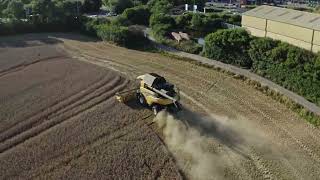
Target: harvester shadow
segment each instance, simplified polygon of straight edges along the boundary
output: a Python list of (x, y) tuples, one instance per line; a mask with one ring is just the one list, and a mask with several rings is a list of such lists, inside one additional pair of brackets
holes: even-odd
[(226, 125), (211, 117), (204, 117), (206, 116), (191, 111), (191, 110), (184, 108), (181, 112), (175, 115), (176, 118), (180, 120), (190, 128), (197, 130), (201, 135), (207, 137), (212, 138), (216, 140), (223, 145), (227, 146), (230, 149), (234, 152), (247, 159), (251, 159), (251, 157), (241, 148), (245, 143), (245, 139), (241, 136), (242, 135), (233, 129), (233, 128)]
[(136, 99), (133, 99), (129, 101), (124, 103), (125, 105), (132, 109), (137, 110), (141, 110), (146, 108), (142, 106), (137, 102), (137, 100)]

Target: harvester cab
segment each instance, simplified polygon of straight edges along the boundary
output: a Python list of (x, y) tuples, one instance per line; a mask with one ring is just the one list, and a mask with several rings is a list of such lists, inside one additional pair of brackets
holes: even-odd
[[(171, 112), (176, 112), (180, 110), (181, 106), (179, 102), (180, 98), (179, 90), (171, 83), (167, 82), (165, 78), (157, 74), (153, 73), (148, 73), (150, 74), (146, 74), (136, 77), (139, 81), (139, 88), (134, 89), (135, 91), (137, 102), (143, 106), (152, 108), (154, 114), (156, 115), (161, 110), (165, 109)], [(128, 90), (130, 91), (120, 92), (116, 94), (116, 98), (121, 102), (125, 102), (131, 98), (128, 97), (132, 97), (132, 90)]]

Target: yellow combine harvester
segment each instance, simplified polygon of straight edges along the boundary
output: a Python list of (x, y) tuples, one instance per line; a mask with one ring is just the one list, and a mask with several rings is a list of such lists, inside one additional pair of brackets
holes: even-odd
[(136, 97), (138, 103), (142, 105), (142, 106), (151, 107), (155, 115), (163, 109), (173, 112), (179, 111), (182, 108), (179, 102), (180, 98), (179, 92), (174, 86), (174, 85), (167, 82), (165, 78), (157, 74), (153, 73), (148, 73), (150, 74), (146, 74), (136, 77), (140, 82), (139, 88), (133, 89), (126, 91), (116, 93), (116, 99), (120, 102), (124, 103), (129, 101), (135, 97)]

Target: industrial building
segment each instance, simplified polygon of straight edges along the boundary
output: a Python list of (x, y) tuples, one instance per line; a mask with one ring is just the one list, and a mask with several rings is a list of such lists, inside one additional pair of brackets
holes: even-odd
[(320, 14), (316, 14), (289, 9), (277, 7), (269, 6), (260, 6), (256, 8), (246, 12), (242, 16), (242, 26), (250, 32), (253, 36), (264, 37), (268, 37), (286, 42), (305, 49), (315, 52), (320, 52)]

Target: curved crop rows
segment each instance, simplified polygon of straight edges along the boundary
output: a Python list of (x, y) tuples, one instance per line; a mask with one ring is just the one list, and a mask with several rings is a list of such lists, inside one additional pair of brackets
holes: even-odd
[[(165, 149), (161, 140), (148, 125), (152, 117), (149, 111), (133, 104), (126, 105), (115, 102), (114, 96), (116, 92), (133, 87), (132, 81), (114, 72), (90, 64), (77, 61), (71, 58), (55, 45), (41, 45), (36, 46), (0, 49), (7, 57), (0, 56), (0, 80), (0, 98), (0, 179), (77, 179), (81, 178), (96, 179), (126, 179), (133, 177), (144, 179), (152, 178), (173, 179), (181, 179), (182, 177), (171, 154)], [(30, 51), (36, 51), (42, 48), (41, 57), (30, 55)], [(27, 55), (23, 61), (20, 58), (25, 49)], [(11, 62), (6, 60), (10, 58)]]
[[(284, 106), (252, 88), (244, 83), (225, 74), (191, 64), (187, 62), (177, 60), (150, 53), (136, 51), (101, 43), (83, 43), (71, 40), (59, 39), (65, 41), (63, 45), (74, 58), (104, 67), (115, 69), (129, 77), (133, 77), (148, 72), (154, 72), (163, 75), (180, 88), (183, 96), (182, 100), (187, 110), (194, 114), (193, 119), (189, 119), (185, 111), (178, 119), (191, 122), (190, 129), (196, 129), (211, 138), (200, 140), (206, 142), (204, 152), (220, 158), (212, 158), (222, 163), (221, 167), (212, 167), (212, 171), (218, 170), (216, 179), (219, 173), (226, 179), (296, 179), (305, 178), (313, 179), (320, 176), (318, 169), (320, 165), (320, 151), (319, 130), (312, 127)], [(192, 177), (193, 169), (189, 167), (190, 159), (193, 155), (180, 156), (184, 151), (175, 154), (181, 168)], [(232, 137), (227, 133), (214, 133), (219, 123), (223, 124), (218, 128), (235, 133)], [(202, 116), (206, 123), (200, 125), (196, 123)], [(236, 137), (242, 138), (240, 143)], [(230, 139), (226, 142), (225, 135)], [(173, 146), (171, 150), (177, 150)]]

